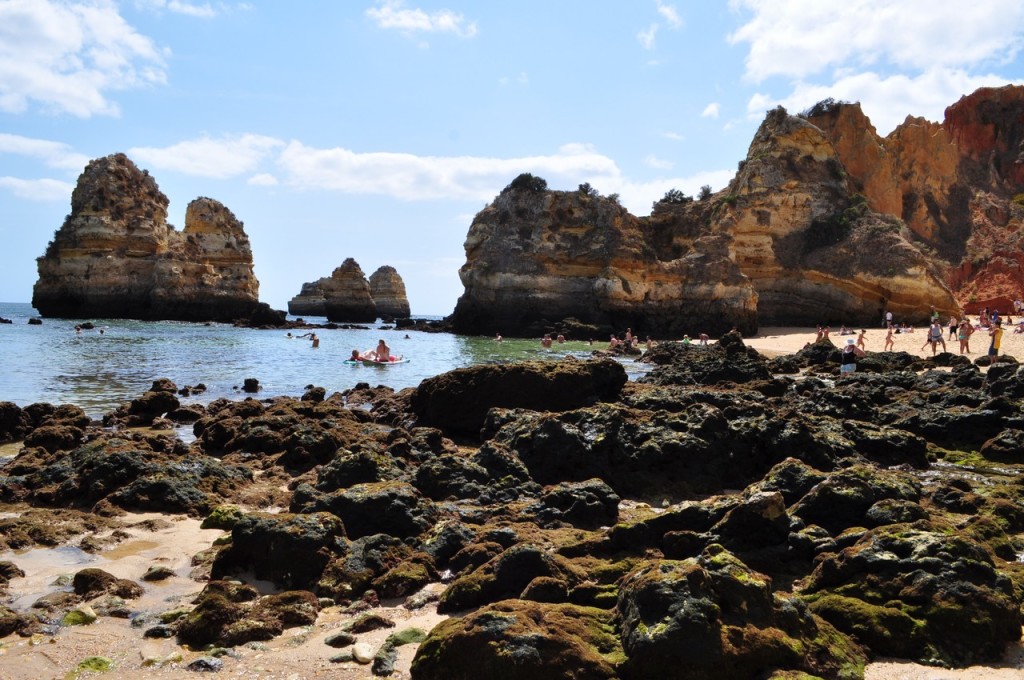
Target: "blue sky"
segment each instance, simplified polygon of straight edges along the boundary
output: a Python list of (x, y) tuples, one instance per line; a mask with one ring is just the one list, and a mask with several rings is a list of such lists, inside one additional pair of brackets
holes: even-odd
[(28, 302), (36, 276), (35, 262), (70, 209), (70, 193), (87, 160), (122, 151), (151, 173), (170, 200), (169, 219), (180, 230), (187, 203), (200, 195), (219, 199), (243, 221), (251, 241), (262, 300), (282, 309), (303, 283), (327, 275), (347, 257), (354, 257), (367, 275), (388, 263), (404, 277), (413, 314), (449, 314), (463, 289), (456, 273), (465, 260), (463, 245), (472, 217), (521, 171), (540, 175), (552, 188), (571, 190), (586, 181), (604, 195), (615, 193), (634, 214), (649, 215), (651, 204), (673, 187), (694, 195), (706, 183), (718, 191), (732, 177), (766, 111), (780, 104), (796, 113), (827, 97), (860, 102), (880, 134), (887, 134), (909, 114), (940, 121), (945, 107), (979, 87), (1024, 82), (1024, 4), (1017, 0), (980, 0), (969, 6), (948, 0), (770, 1), (551, 0), (483, 3), (464, 0), (226, 1), (179, 0), (0, 0), (0, 301)]

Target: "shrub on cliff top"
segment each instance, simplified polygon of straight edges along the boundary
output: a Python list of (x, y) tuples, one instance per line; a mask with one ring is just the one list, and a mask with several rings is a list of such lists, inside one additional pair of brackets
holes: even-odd
[(547, 182), (542, 178), (535, 176), (530, 173), (522, 173), (513, 180), (501, 193), (515, 190), (535, 193), (539, 193), (547, 190)]

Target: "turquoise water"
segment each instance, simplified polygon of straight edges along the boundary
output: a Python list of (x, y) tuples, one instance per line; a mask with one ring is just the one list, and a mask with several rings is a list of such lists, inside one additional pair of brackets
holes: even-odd
[[(225, 325), (104, 319), (90, 319), (97, 329), (75, 333), (76, 320), (44, 319), (41, 326), (26, 323), (37, 312), (27, 303), (0, 303), (0, 316), (12, 320), (14, 324), (0, 324), (0, 399), (23, 406), (36, 402), (77, 404), (94, 418), (143, 393), (156, 378), (168, 377), (180, 387), (204, 382), (209, 391), (193, 400), (205, 403), (219, 397), (242, 397), (239, 389), (246, 378), (257, 378), (263, 387), (259, 397), (283, 395), (300, 396), (308, 384), (324, 387), (328, 393), (349, 389), (361, 382), (400, 389), (417, 386), (422, 380), (458, 367), (523, 359), (557, 359), (569, 354), (583, 358), (604, 345), (570, 341), (546, 350), (535, 340), (505, 339), (501, 344), (491, 338), (371, 328), (367, 330), (319, 329), (320, 347), (312, 350), (309, 340), (287, 338), (285, 330), (256, 330)], [(384, 367), (343, 364), (353, 349), (371, 350), (382, 337), (393, 351), (410, 359), (409, 363)], [(643, 368), (627, 362), (627, 371), (635, 377)], [(305, 317), (311, 323), (326, 323), (326, 319)]]

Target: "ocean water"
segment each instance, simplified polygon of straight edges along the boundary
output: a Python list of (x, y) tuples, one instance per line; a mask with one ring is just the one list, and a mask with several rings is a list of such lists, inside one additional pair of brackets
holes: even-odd
[[(42, 325), (28, 325), (28, 319), (38, 314), (26, 303), (0, 303), (0, 317), (11, 319), (13, 324), (0, 324), (0, 399), (23, 406), (37, 402), (79, 404), (90, 416), (98, 417), (146, 391), (157, 378), (170, 378), (180, 387), (204, 382), (208, 389), (204, 394), (182, 400), (206, 403), (220, 397), (238, 398), (249, 396), (239, 390), (246, 378), (257, 378), (263, 388), (258, 396), (301, 396), (308, 384), (324, 387), (329, 394), (351, 388), (361, 382), (400, 389), (417, 386), (422, 380), (459, 367), (527, 359), (559, 359), (569, 354), (583, 359), (606, 344), (571, 341), (544, 350), (538, 340), (506, 339), (499, 344), (493, 338), (383, 329), (378, 325), (364, 329), (317, 329), (321, 347), (313, 350), (308, 339), (288, 339), (286, 330), (256, 330), (228, 325), (105, 319), (89, 319), (97, 328), (76, 333), (75, 326), (83, 321), (44, 318)], [(408, 358), (410, 362), (387, 367), (343, 364), (353, 349), (371, 350), (382, 337), (394, 353)], [(626, 369), (632, 378), (641, 374), (645, 367), (626, 361)], [(324, 318), (304, 317), (309, 323), (326, 323)]]

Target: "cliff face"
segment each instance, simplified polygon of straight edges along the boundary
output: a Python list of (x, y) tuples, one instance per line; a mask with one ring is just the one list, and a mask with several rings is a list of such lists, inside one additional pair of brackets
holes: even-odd
[(729, 187), (700, 201), (659, 202), (649, 218), (637, 218), (586, 193), (511, 190), (515, 182), (473, 220), (465, 246), (468, 260), (459, 273), (466, 289), (452, 317), (456, 327), (467, 332), (508, 332), (536, 320), (557, 321), (567, 316), (620, 329), (676, 335), (683, 329), (792, 324), (878, 324), (887, 309), (900, 319), (919, 323), (934, 310), (945, 316), (989, 306), (1005, 312), (1024, 294), (1024, 86), (981, 89), (947, 108), (942, 124), (911, 117), (882, 139), (857, 104), (823, 102), (801, 117), (778, 109), (768, 113)]
[[(751, 279), (759, 295), (758, 314), (761, 324), (772, 325), (824, 323), (878, 324), (888, 309), (899, 319), (926, 319), (933, 308), (945, 315), (957, 312), (957, 304), (942, 278), (940, 269), (909, 241), (909, 232), (897, 221), (872, 210), (873, 204), (856, 195), (848, 172), (826, 132), (806, 120), (777, 109), (769, 113), (752, 142), (746, 159), (727, 189), (715, 222), (735, 237), (735, 258), (741, 270)], [(863, 119), (850, 134), (837, 135), (843, 146), (858, 150), (865, 184), (883, 184), (892, 178), (882, 162), (886, 151), (868, 138), (858, 138), (858, 131), (870, 130)], [(881, 207), (887, 199), (883, 196), (876, 204)]]
[(376, 306), (377, 313), (383, 317), (406, 318), (410, 317), (410, 307), (406, 293), (404, 282), (394, 267), (385, 265), (377, 269), (369, 278), (369, 284), (372, 298)]
[(853, 189), (863, 194), (873, 209), (900, 217), (912, 231), (912, 239), (926, 248), (958, 303), (971, 312), (987, 306), (1008, 310), (1011, 300), (1024, 294), (1024, 208), (1020, 205), (1024, 184), (1024, 87), (981, 88), (947, 108), (942, 124), (910, 117), (885, 138), (879, 138), (856, 104), (837, 105), (808, 118), (834, 142), (838, 157), (849, 174)]
[(140, 170), (122, 153), (91, 161), (80, 177), (72, 196), (72, 211), (38, 262), (39, 277), (33, 291), (33, 306), (44, 316), (75, 318), (90, 317), (225, 321), (250, 317), (259, 310), (258, 283), (254, 275), (250, 245), (242, 225), (228, 209), (213, 199), (200, 198), (188, 205), (185, 228), (181, 233), (166, 223), (168, 201), (148, 172)]
[(623, 331), (629, 327), (641, 332), (661, 335), (724, 331), (735, 325), (746, 334), (756, 331), (756, 292), (729, 256), (731, 239), (727, 234), (711, 233), (666, 240), (659, 249), (649, 236), (651, 224), (632, 215), (614, 201), (582, 190), (575, 192), (539, 191), (516, 187), (514, 183), (474, 218), (465, 245), (468, 260), (459, 273), (466, 290), (453, 313), (452, 324), (458, 332), (486, 334), (501, 332), (510, 335), (532, 333), (550, 323), (570, 318), (611, 331)]

